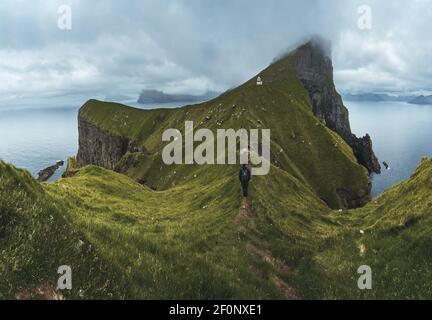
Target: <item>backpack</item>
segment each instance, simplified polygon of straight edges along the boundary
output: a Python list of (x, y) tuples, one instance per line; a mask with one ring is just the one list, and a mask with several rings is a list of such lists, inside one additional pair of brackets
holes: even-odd
[(247, 182), (249, 179), (249, 170), (246, 168), (241, 168), (241, 181), (243, 182)]

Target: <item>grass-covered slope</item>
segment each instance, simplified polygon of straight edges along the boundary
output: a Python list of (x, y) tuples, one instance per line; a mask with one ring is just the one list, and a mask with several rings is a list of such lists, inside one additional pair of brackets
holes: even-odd
[(0, 161), (0, 299), (15, 299), (61, 298), (61, 294), (55, 291), (58, 277), (57, 270), (61, 265), (73, 265), (73, 281), (75, 285), (71, 291), (61, 293), (66, 298), (121, 298), (121, 292), (115, 287), (117, 283), (114, 279), (116, 274), (110, 271), (101, 261), (95, 247), (91, 245), (75, 225), (68, 222), (64, 211), (46, 194), (41, 185), (34, 180), (28, 172), (17, 169)]
[[(25, 172), (1, 163), (1, 256), (0, 265), (3, 277), (0, 282), (2, 297), (16, 297), (31, 293), (36, 299), (41, 286), (55, 289), (58, 265), (71, 264), (74, 276), (74, 290), (62, 293), (65, 297), (142, 298), (264, 298), (321, 298), (330, 299), (353, 298), (431, 298), (430, 281), (432, 263), (430, 255), (432, 160), (424, 160), (412, 178), (396, 186), (363, 208), (354, 210), (332, 211), (308, 188), (298, 179), (273, 166), (269, 176), (255, 177), (252, 182), (251, 202), (242, 203), (237, 181), (231, 177), (237, 172), (235, 167), (214, 166), (210, 169), (197, 166), (195, 180), (161, 191), (154, 191), (123, 175), (98, 167), (90, 166), (77, 170), (73, 176), (51, 184), (38, 184)], [(373, 269), (373, 291), (360, 291), (357, 287), (357, 267), (368, 264)]]
[[(283, 281), (289, 272), (267, 263), (252, 253), (264, 249), (261, 236), (256, 234), (254, 213), (258, 214), (253, 208), (244, 216), (241, 211), (241, 198), (236, 178), (237, 168), (227, 166), (197, 167), (193, 180), (163, 191), (154, 191), (122, 175), (101, 168), (90, 166), (80, 170), (72, 177), (44, 187), (60, 203), (65, 204), (65, 209), (76, 224), (96, 246), (103, 256), (122, 276), (122, 286), (128, 290), (127, 298), (201, 298), (205, 299), (228, 298), (283, 298), (296, 297), (294, 289)], [(287, 184), (279, 194), (285, 194), (287, 203), (298, 211), (309, 210), (310, 214), (328, 212), (323, 202), (298, 181), (275, 167), (273, 175), (278, 179), (278, 170)], [(290, 290), (280, 290), (281, 283)], [(262, 182), (266, 184), (270, 182), (270, 178)], [(292, 193), (291, 187), (297, 191)]]
[[(163, 164), (161, 154), (163, 144), (161, 140), (163, 131), (169, 128), (175, 128), (184, 132), (184, 121), (194, 121), (195, 128), (208, 128), (215, 131), (220, 128), (231, 128), (236, 130), (241, 128), (252, 129), (263, 128), (271, 130), (271, 158), (272, 164), (298, 179), (307, 186), (329, 205), (334, 208), (354, 207), (365, 204), (370, 198), (370, 182), (365, 168), (358, 164), (349, 146), (335, 133), (329, 129), (317, 118), (313, 115), (309, 95), (298, 78), (294, 69), (288, 69), (279, 78), (261, 86), (257, 86), (253, 79), (209, 102), (199, 105), (170, 110), (141, 110), (116, 104), (90, 100), (80, 109), (80, 118), (91, 123), (109, 134), (125, 137), (143, 148), (146, 152), (128, 153), (119, 162), (117, 166), (118, 170), (136, 180), (144, 180), (148, 186), (159, 190), (168, 188), (175, 184), (188, 182), (195, 173), (187, 166), (180, 168)], [(177, 179), (172, 176), (175, 171), (185, 179)]]
[[(313, 278), (307, 277), (305, 289), (309, 291), (311, 296), (328, 298), (381, 299), (432, 299), (432, 293), (432, 159), (423, 159), (420, 165), (410, 179), (399, 184), (390, 189), (363, 208), (359, 209), (332, 213), (329, 217), (337, 223), (337, 235), (330, 237), (319, 246), (313, 256), (313, 269), (318, 271), (320, 282), (317, 277), (315, 284), (308, 280)], [(372, 268), (373, 276), (373, 290), (359, 291), (356, 284), (358, 277), (357, 270), (360, 265), (367, 265)]]
[[(256, 213), (254, 231), (251, 235), (251, 240), (272, 256), (286, 263), (292, 269), (283, 279), (302, 293), (303, 298), (314, 299), (432, 299), (432, 293), (432, 203), (432, 159), (423, 159), (420, 165), (411, 178), (392, 188), (361, 209), (329, 211), (324, 207), (318, 205), (312, 206), (313, 199), (303, 195), (296, 197), (300, 189), (297, 180), (278, 174), (265, 178), (253, 185), (254, 205)], [(373, 289), (364, 291), (358, 289), (357, 282), (360, 276), (357, 271), (362, 264), (372, 267), (372, 281)], [(265, 184), (265, 189), (258, 188), (259, 184)], [(287, 197), (280, 197), (286, 191)]]

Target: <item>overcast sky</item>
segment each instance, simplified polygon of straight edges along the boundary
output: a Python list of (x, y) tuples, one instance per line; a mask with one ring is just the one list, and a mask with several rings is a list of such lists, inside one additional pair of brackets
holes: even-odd
[[(381, 0), (373, 1), (321, 0), (291, 1), (217, 0), (69, 0), (0, 0), (0, 102), (36, 97), (64, 97), (74, 95), (93, 97), (123, 95), (138, 95), (142, 88), (156, 88), (175, 93), (201, 93), (207, 90), (224, 90), (243, 82), (268, 65), (273, 58), (311, 34), (320, 34), (332, 41), (336, 85), (340, 92), (389, 92), (430, 91), (432, 87), (432, 0)], [(59, 30), (57, 9), (64, 4), (70, 5), (72, 12), (72, 30)], [(363, 30), (358, 27), (360, 5), (369, 5), (372, 10), (372, 30)]]

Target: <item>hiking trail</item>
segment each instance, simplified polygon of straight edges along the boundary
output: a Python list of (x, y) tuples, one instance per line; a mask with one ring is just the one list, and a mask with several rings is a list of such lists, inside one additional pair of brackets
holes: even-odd
[(248, 242), (246, 246), (248, 253), (257, 259), (267, 264), (271, 265), (276, 272), (271, 272), (270, 274), (266, 274), (263, 270), (259, 270), (256, 266), (251, 266), (251, 270), (260, 276), (272, 281), (288, 300), (299, 300), (303, 298), (298, 291), (283, 280), (278, 274), (285, 274), (287, 275), (296, 273), (296, 270), (280, 259), (273, 257), (270, 251), (264, 250), (258, 248), (257, 245), (263, 242), (256, 229), (255, 214), (252, 206), (252, 202), (247, 198), (243, 198), (240, 207), (237, 223), (240, 225), (239, 230), (239, 238), (242, 237), (246, 238)]

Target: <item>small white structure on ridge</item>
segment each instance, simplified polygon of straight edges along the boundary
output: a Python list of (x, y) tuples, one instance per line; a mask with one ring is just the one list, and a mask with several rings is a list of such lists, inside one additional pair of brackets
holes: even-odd
[(263, 82), (260, 76), (259, 78), (258, 76), (257, 81), (257, 86), (262, 86), (263, 84)]

